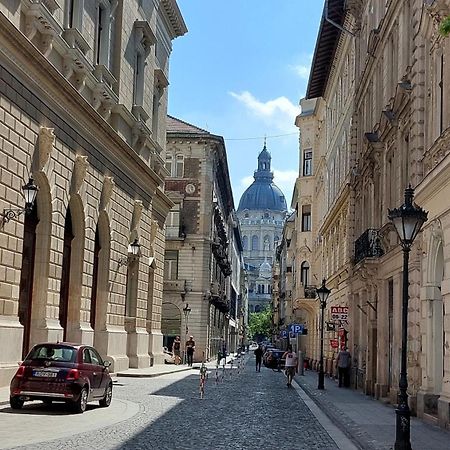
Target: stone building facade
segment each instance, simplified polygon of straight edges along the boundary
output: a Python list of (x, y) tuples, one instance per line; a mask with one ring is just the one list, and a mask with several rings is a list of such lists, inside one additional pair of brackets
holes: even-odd
[[(23, 1), (0, 1), (0, 143), (1, 165), (0, 202), (2, 210), (23, 209), (22, 186), (31, 176), (39, 189), (32, 211), (7, 221), (3, 215), (0, 233), (0, 341), (7, 344), (0, 348), (0, 386), (8, 383), (19, 361), (33, 344), (43, 341), (72, 341), (94, 344), (104, 357), (112, 361), (114, 371), (151, 365), (151, 361), (162, 361), (161, 315), (164, 250), (164, 222), (172, 203), (163, 191), (168, 65), (172, 40), (188, 31), (175, 1), (90, 1)], [(140, 251), (135, 258), (129, 253), (130, 243), (140, 244)]]
[[(238, 344), (242, 343), (245, 321), (242, 316), (246, 312), (241, 239), (239, 225), (235, 213), (227, 161), (226, 150), (223, 138), (190, 124), (168, 116), (166, 167), (170, 175), (166, 180), (166, 190), (174, 205), (169, 215), (166, 233), (166, 268), (164, 278), (163, 317), (163, 330), (168, 347), (176, 334), (180, 335), (183, 347), (187, 338), (193, 334), (196, 343), (195, 360), (200, 361), (215, 358), (224, 341), (228, 351), (235, 351)], [(185, 314), (188, 304), (189, 314)]]
[[(353, 386), (379, 398), (396, 403), (400, 368), (402, 254), (397, 235), (387, 217), (387, 211), (404, 203), (404, 190), (410, 183), (415, 189), (415, 201), (430, 214), (412, 249), (409, 270), (408, 372), (410, 406), (414, 412), (445, 427), (450, 423), (450, 381), (448, 345), (450, 334), (448, 323), (450, 292), (449, 275), (450, 271), (448, 194), (450, 116), (446, 99), (450, 93), (450, 79), (445, 68), (450, 56), (450, 41), (438, 33), (439, 22), (450, 13), (450, 2), (446, 0), (422, 0), (374, 2), (359, 0), (348, 1), (346, 11), (342, 0), (330, 0), (328, 11), (334, 24), (322, 19), (306, 98), (302, 100), (302, 113), (297, 119), (302, 138), (301, 154), (310, 143), (314, 153), (318, 152), (321, 158), (313, 169), (313, 238), (312, 255), (318, 280), (324, 277), (332, 291), (327, 316), (330, 320), (331, 305), (348, 306), (348, 323), (342, 324), (348, 333), (348, 344), (353, 357)], [(302, 174), (297, 181), (299, 203), (308, 188)], [(325, 345), (329, 374), (335, 354)], [(317, 360), (318, 345), (310, 350)]]
[(258, 167), (254, 174), (254, 181), (246, 190), (241, 197), (237, 213), (242, 231), (245, 267), (248, 274), (249, 292), (248, 290), (249, 312), (259, 312), (272, 303), (273, 276), (272, 269), (274, 264), (276, 247), (280, 241), (287, 210), (286, 201), (282, 192), (273, 182), (273, 174), (271, 170), (271, 156), (265, 145), (258, 156)]

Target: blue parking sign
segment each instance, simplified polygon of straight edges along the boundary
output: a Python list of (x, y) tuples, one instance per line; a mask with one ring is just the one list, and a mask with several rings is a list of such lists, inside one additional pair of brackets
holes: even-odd
[(302, 334), (303, 332), (303, 328), (304, 328), (303, 324), (292, 324), (289, 326), (289, 330), (291, 333), (298, 334)]

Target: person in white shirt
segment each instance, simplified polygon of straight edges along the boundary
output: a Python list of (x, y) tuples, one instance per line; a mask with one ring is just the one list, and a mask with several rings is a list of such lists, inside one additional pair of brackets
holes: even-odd
[(292, 346), (290, 345), (289, 344), (287, 351), (283, 354), (282, 359), (285, 359), (285, 372), (288, 380), (287, 382), (287, 386), (290, 387), (295, 374), (297, 372), (298, 366), (298, 359), (296, 353), (292, 350)]

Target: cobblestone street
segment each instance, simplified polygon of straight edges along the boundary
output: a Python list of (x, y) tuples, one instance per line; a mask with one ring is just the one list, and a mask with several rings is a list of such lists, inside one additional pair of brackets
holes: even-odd
[[(215, 369), (210, 372), (206, 387), (206, 395), (202, 401), (199, 397), (199, 380), (198, 371), (176, 373), (156, 378), (119, 378), (114, 391), (115, 399), (139, 404), (139, 412), (132, 417), (114, 425), (64, 438), (16, 448), (39, 449), (64, 449), (68, 448), (85, 449), (97, 448), (108, 449), (156, 449), (160, 450), (191, 449), (271, 449), (334, 449), (338, 447), (294, 389), (287, 389), (283, 374), (264, 368), (258, 373), (254, 372), (253, 359), (249, 359), (243, 371), (238, 375), (238, 369), (227, 369), (223, 381), (215, 383)], [(73, 416), (67, 415), (67, 427), (76, 432), (71, 423)], [(16, 414), (18, 425), (25, 410)]]

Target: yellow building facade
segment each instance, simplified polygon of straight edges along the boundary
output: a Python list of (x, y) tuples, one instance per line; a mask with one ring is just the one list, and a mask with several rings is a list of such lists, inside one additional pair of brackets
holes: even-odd
[[(301, 101), (302, 111), (297, 120), (301, 136), (300, 158), (304, 166), (307, 150), (311, 147), (313, 164), (311, 179), (300, 172), (296, 189), (298, 206), (304, 201), (305, 196), (312, 195), (311, 254), (313, 272), (317, 280), (324, 278), (332, 291), (326, 311), (326, 320), (347, 331), (347, 343), (352, 356), (352, 386), (376, 397), (396, 404), (400, 369), (402, 253), (396, 233), (387, 216), (388, 209), (399, 207), (403, 202), (405, 188), (411, 185), (415, 190), (417, 204), (429, 212), (427, 221), (413, 246), (409, 268), (408, 372), (410, 406), (418, 415), (447, 427), (449, 423), (450, 356), (447, 349), (450, 338), (449, 306), (450, 248), (448, 200), (450, 113), (447, 99), (450, 92), (450, 72), (446, 69), (450, 56), (450, 41), (439, 34), (438, 29), (441, 20), (450, 13), (450, 2), (443, 0), (428, 2), (416, 0), (397, 2), (348, 1), (346, 11), (342, 2), (332, 0), (321, 24), (306, 98)], [(339, 331), (327, 331), (325, 341), (328, 373), (333, 374), (335, 353), (327, 340), (339, 337)], [(332, 306), (348, 307), (347, 322), (332, 314)], [(310, 334), (311, 358), (317, 359), (318, 351), (317, 339)], [(318, 333), (319, 306), (316, 301), (315, 329)]]

